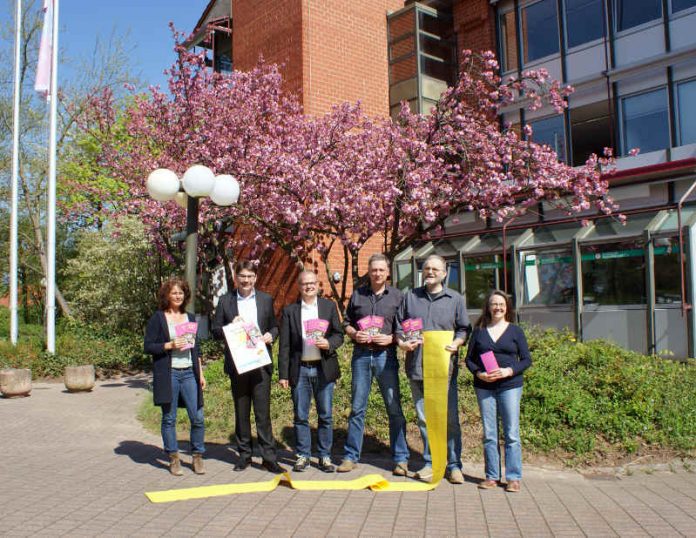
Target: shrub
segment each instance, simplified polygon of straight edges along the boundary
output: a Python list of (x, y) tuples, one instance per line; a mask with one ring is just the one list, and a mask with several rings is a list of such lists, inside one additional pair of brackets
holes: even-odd
[(65, 272), (64, 292), (79, 319), (99, 326), (113, 333), (122, 331), (138, 333), (142, 331), (147, 320), (156, 307), (156, 294), (160, 284), (158, 258), (151, 253), (152, 245), (145, 233), (142, 223), (133, 218), (125, 218), (116, 224), (109, 224), (102, 230), (83, 230), (79, 232), (75, 258), (68, 260)]
[(137, 371), (149, 368), (151, 358), (143, 353), (143, 335), (125, 333), (115, 336), (106, 335), (101, 328), (75, 322), (61, 321), (56, 328), (56, 348), (59, 354), (51, 354), (44, 351), (44, 340), (41, 326), (22, 325), (20, 329), (21, 337), (17, 346), (12, 346), (8, 340), (0, 340), (0, 367), (31, 368), (33, 377), (58, 377), (63, 375), (64, 366), (71, 365), (93, 364), (102, 376), (118, 371)]

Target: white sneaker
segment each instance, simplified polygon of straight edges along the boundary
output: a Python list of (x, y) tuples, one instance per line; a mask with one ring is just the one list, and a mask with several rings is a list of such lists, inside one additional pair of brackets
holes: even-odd
[(433, 476), (433, 471), (431, 466), (427, 465), (421, 469), (414, 474), (414, 478), (424, 481), (430, 481)]

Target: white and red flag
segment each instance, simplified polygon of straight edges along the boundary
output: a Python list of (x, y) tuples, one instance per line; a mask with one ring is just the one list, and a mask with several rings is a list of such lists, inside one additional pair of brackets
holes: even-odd
[(44, 18), (41, 37), (35, 84), (35, 90), (48, 96), (50, 89), (52, 54), (53, 32), (53, 18), (54, 0), (44, 0), (43, 10), (44, 12)]

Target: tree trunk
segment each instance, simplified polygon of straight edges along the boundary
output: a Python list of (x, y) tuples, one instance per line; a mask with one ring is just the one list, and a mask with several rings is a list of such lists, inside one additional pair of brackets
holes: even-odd
[[(34, 235), (34, 249), (38, 252), (44, 278), (47, 278), (47, 261), (42, 231), (37, 212), (33, 206), (31, 195), (24, 179), (22, 179), (22, 183), (25, 203), (32, 227)], [(62, 312), (67, 318), (72, 318), (72, 314), (69, 306), (62, 295), (57, 284), (55, 286), (55, 297)]]

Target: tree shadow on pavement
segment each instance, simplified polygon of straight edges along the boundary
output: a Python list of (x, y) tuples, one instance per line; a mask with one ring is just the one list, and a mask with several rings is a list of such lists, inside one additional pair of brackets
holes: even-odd
[(108, 382), (99, 384), (98, 388), (113, 388), (122, 387), (126, 386), (130, 388), (143, 389), (148, 389), (151, 383), (151, 382), (149, 377), (138, 377), (136, 378), (127, 378), (111, 380)]

